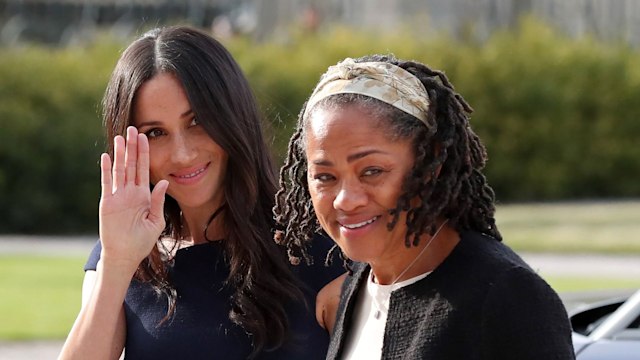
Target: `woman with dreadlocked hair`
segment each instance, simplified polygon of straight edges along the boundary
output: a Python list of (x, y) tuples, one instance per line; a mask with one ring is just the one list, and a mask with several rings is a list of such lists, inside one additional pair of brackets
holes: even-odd
[(290, 258), (307, 258), (306, 245), (315, 233), (327, 232), (339, 248), (349, 273), (321, 291), (318, 296), (316, 317), (333, 331), (327, 359), (574, 359), (570, 323), (560, 298), (523, 260), (503, 243), (495, 222), (494, 194), (481, 171), (487, 159), (485, 149), (469, 124), (471, 108), (455, 90), (445, 75), (418, 62), (398, 60), (390, 56), (375, 55), (357, 59), (347, 59), (328, 69), (300, 113), (296, 130), (290, 141), (287, 160), (281, 170), (280, 188), (274, 210), (280, 231), (275, 238), (287, 247)]

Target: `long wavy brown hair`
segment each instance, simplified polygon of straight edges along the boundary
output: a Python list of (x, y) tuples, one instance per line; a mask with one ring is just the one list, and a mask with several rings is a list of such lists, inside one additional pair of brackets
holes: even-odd
[[(262, 121), (254, 96), (243, 73), (228, 51), (218, 41), (201, 31), (186, 26), (176, 26), (152, 30), (133, 42), (122, 54), (113, 72), (103, 99), (103, 117), (109, 155), (113, 156), (113, 139), (115, 135), (123, 135), (127, 126), (132, 124), (132, 112), (138, 89), (147, 81), (159, 73), (171, 73), (178, 78), (187, 94), (188, 99), (195, 116), (211, 138), (228, 153), (228, 166), (224, 182), (225, 208), (222, 216), (227, 237), (223, 241), (226, 256), (230, 266), (228, 285), (233, 287), (232, 309), (229, 317), (252, 335), (255, 354), (264, 348), (272, 348), (281, 346), (288, 333), (288, 322), (284, 307), (291, 299), (300, 299), (302, 295), (289, 268), (283, 251), (272, 241), (274, 224), (272, 214), (276, 187), (275, 172), (263, 134)], [(168, 276), (168, 264), (156, 246), (139, 267), (134, 278), (149, 282), (158, 292), (168, 296), (170, 306), (166, 319), (174, 313), (177, 296)], [(180, 239), (183, 223), (177, 202), (167, 194), (164, 211), (167, 222), (163, 237), (175, 242)]]

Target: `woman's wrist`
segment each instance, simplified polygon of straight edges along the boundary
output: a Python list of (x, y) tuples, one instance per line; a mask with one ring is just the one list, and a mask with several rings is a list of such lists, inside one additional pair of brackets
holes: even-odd
[(97, 265), (97, 270), (99, 274), (109, 275), (112, 277), (122, 277), (128, 281), (132, 278), (136, 271), (141, 261), (137, 261), (132, 259), (128, 259), (115, 257), (103, 253)]

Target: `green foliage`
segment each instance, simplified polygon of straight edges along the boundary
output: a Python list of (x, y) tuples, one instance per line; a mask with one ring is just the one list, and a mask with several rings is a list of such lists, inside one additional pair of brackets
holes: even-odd
[[(526, 17), (515, 30), (496, 33), (482, 43), (437, 35), (424, 36), (407, 29), (388, 34), (363, 33), (339, 26), (317, 35), (299, 32), (279, 42), (259, 43), (243, 38), (232, 38), (224, 42), (249, 77), (266, 117), (272, 124), (272, 142), (277, 159), (282, 159), (299, 111), (326, 67), (346, 57), (357, 57), (373, 53), (392, 53), (401, 58), (418, 60), (446, 73), (457, 89), (474, 108), (471, 124), (487, 146), (490, 158), (486, 173), (501, 202), (590, 198), (640, 197), (640, 147), (635, 144), (640, 128), (640, 103), (636, 99), (640, 93), (640, 52), (622, 44), (606, 44), (587, 38), (577, 40), (568, 38), (543, 23)], [(110, 72), (122, 46), (103, 39), (90, 48), (46, 49), (3, 49), (0, 53), (0, 205), (0, 232), (42, 233), (92, 231), (96, 229), (96, 214), (99, 192), (98, 156), (103, 147), (99, 115), (99, 102)]]
[(406, 31), (388, 35), (360, 33), (337, 27), (327, 34), (295, 36), (285, 43), (258, 44), (236, 39), (227, 44), (248, 74), (257, 93), (271, 118), (279, 118), (275, 145), (277, 154), (283, 156), (297, 114), (322, 73), (327, 67), (348, 56), (355, 57), (373, 53), (392, 53), (401, 58), (418, 60), (445, 72), (457, 89), (474, 108), (471, 124), (487, 146), (490, 158), (486, 172), (501, 201), (521, 201), (612, 197), (636, 197), (640, 195), (640, 147), (633, 145), (640, 130), (640, 104), (635, 100), (640, 94), (640, 53), (622, 44), (604, 44), (588, 38), (576, 40), (561, 36), (557, 31), (531, 18), (524, 18), (516, 30), (496, 33), (480, 45), (472, 41), (459, 41), (443, 36), (419, 38)]
[(99, 171), (97, 160), (103, 147), (101, 139), (101, 125), (98, 107), (108, 74), (117, 56), (117, 49), (112, 46), (87, 49), (76, 48), (61, 50), (42, 48), (3, 49), (0, 53), (0, 198), (0, 229), (4, 232), (29, 233), (38, 232), (47, 233), (96, 231), (96, 211), (99, 198)]
[(633, 145), (640, 126), (637, 120), (640, 108), (634, 100), (640, 93), (640, 78), (636, 69), (640, 63), (640, 54), (622, 45), (607, 45), (588, 39), (576, 41), (561, 37), (540, 24), (529, 20), (524, 22), (515, 34), (497, 34), (469, 60), (465, 66), (468, 70), (475, 63), (474, 72), (452, 80), (475, 108), (474, 125), (487, 145), (491, 159), (487, 173), (500, 198), (511, 201), (596, 197), (613, 197), (638, 196), (640, 192), (637, 179), (640, 174), (640, 148)]

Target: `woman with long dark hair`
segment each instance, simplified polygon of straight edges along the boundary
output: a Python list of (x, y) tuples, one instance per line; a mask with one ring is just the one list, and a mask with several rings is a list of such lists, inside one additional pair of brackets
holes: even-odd
[[(152, 30), (135, 41), (124, 51), (113, 72), (103, 100), (103, 118), (109, 147), (101, 159), (102, 193), (100, 205), (100, 242), (86, 265), (83, 306), (62, 350), (61, 359), (82, 358), (118, 358), (124, 349), (126, 359), (165, 359), (324, 358), (329, 335), (316, 323), (313, 311), (316, 292), (343, 270), (322, 266), (324, 256), (319, 256), (315, 266), (302, 265), (294, 269), (288, 262), (286, 252), (273, 241), (274, 225), (272, 211), (276, 186), (274, 169), (264, 140), (260, 114), (251, 90), (240, 68), (225, 48), (209, 35), (189, 27), (178, 26)], [(318, 238), (316, 249), (322, 255), (328, 247)]]

